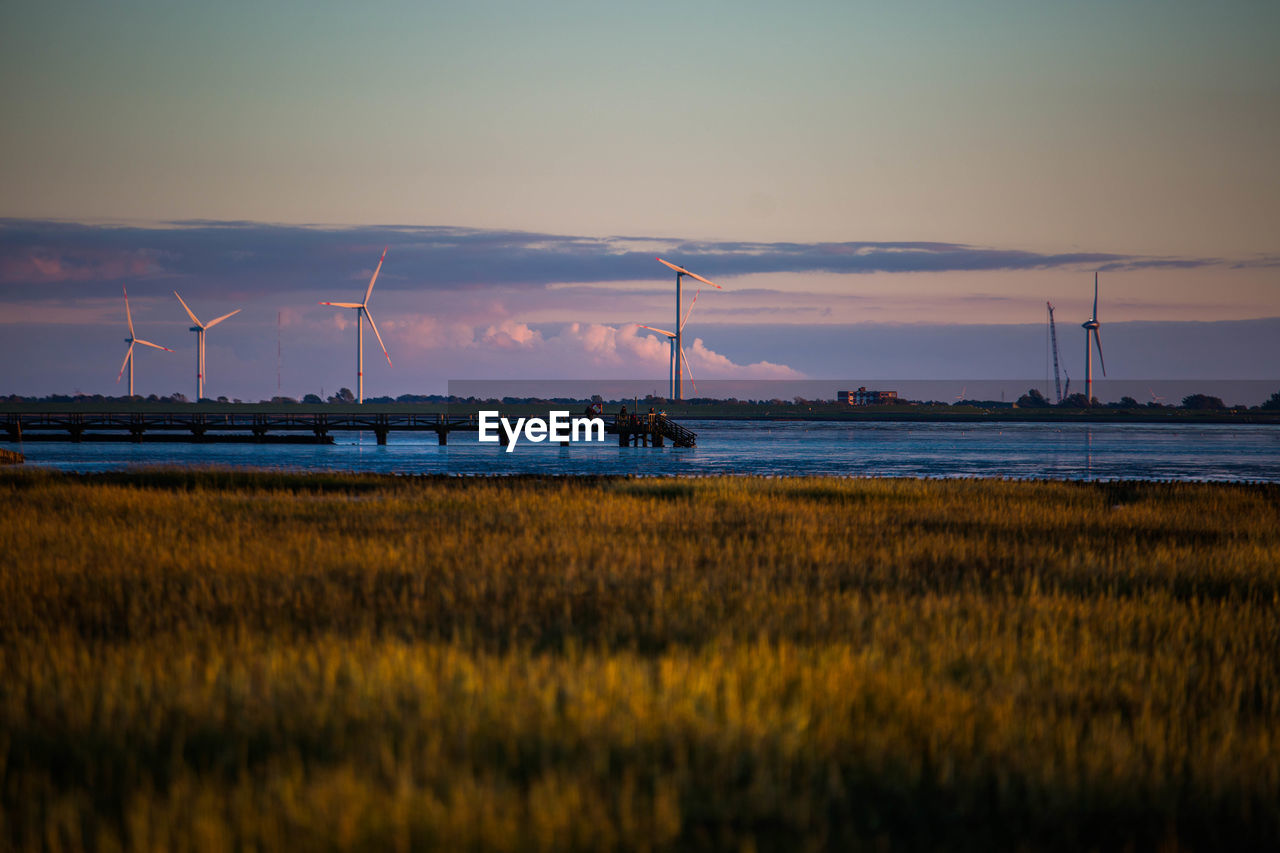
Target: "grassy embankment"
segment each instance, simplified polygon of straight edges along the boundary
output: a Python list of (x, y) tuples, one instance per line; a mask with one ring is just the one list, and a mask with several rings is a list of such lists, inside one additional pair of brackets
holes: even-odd
[(66, 476), (13, 471), (0, 479), (0, 845), (152, 848), (436, 846), (443, 849), (843, 848), (862, 840), (884, 847), (1275, 847), (1280, 838), (1280, 489), (1262, 486), (802, 480), (438, 480), (197, 472)]

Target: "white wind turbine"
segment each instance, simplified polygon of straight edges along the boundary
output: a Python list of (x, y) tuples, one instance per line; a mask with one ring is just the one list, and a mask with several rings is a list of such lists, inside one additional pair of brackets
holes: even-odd
[[(676, 307), (675, 318), (677, 322), (677, 328), (674, 334), (674, 349), (682, 353), (681, 333), (684, 325), (681, 318), (681, 293), (682, 277), (687, 276), (718, 289), (723, 289), (721, 286), (683, 268), (658, 257), (656, 259), (676, 273)], [(672, 391), (672, 398), (676, 400), (682, 399), (681, 380), (681, 373), (680, 369), (675, 369)]]
[(117, 378), (117, 384), (123, 375), (125, 368), (128, 367), (129, 373), (129, 396), (134, 397), (134, 364), (133, 357), (135, 344), (139, 344), (170, 352), (174, 350), (147, 341), (136, 338), (127, 295), (127, 287), (122, 286), (125, 301), (126, 315), (130, 336), (124, 340), (129, 344), (125, 358)]
[(1086, 332), (1086, 405), (1092, 405), (1093, 395), (1092, 389), (1093, 379), (1090, 340), (1090, 333), (1093, 337), (1093, 341), (1096, 345), (1104, 377), (1106, 374), (1099, 333), (1100, 324), (1097, 318), (1098, 292), (1098, 275), (1095, 271), (1095, 293), (1093, 305), (1093, 311), (1089, 320), (1082, 324)]
[(322, 302), (318, 304), (344, 308), (356, 309), (357, 314), (357, 398), (359, 403), (363, 404), (363, 330), (362, 325), (363, 319), (367, 317), (388, 362), (388, 366), (392, 366), (391, 360), (367, 306), (378, 275), (388, 248), (384, 246), (384, 250), (367, 288), (364, 300), (360, 303), (332, 302)]
[(175, 295), (195, 325), (189, 330), (197, 333), (197, 389), (196, 402), (204, 398), (203, 385), (205, 377), (205, 331), (221, 322), (238, 313), (243, 309), (238, 309), (215, 319), (203, 325), (178, 293), (174, 291)]
[[(681, 347), (679, 334), (654, 327), (644, 325), (638, 327), (654, 331), (667, 337), (670, 345), (669, 383), (671, 399), (678, 399), (677, 371), (682, 369), (688, 373), (690, 382), (696, 394), (696, 387), (688, 361)], [(681, 331), (687, 322), (700, 293), (699, 289), (691, 302), (683, 320), (677, 328)], [(679, 360), (677, 363), (677, 352)]]

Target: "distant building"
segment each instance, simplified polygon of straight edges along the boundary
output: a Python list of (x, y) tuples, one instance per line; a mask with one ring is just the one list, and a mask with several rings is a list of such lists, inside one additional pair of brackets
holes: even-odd
[(838, 391), (836, 400), (840, 403), (855, 406), (863, 406), (887, 404), (896, 402), (898, 395), (896, 391), (869, 390), (864, 387), (860, 387), (855, 391)]

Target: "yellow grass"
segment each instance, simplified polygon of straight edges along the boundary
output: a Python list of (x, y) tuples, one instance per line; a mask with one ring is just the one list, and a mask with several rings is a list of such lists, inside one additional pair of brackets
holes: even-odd
[(0, 847), (168, 849), (282, 848), (621, 849), (1066, 848), (1260, 846), (1280, 844), (1280, 489), (1263, 486), (721, 479), (693, 480), (465, 480), (192, 472), (66, 477), (35, 471), (0, 476)]

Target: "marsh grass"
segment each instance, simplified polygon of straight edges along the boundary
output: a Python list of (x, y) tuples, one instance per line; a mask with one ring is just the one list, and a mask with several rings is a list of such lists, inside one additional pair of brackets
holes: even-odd
[(1268, 486), (793, 479), (459, 479), (193, 471), (73, 476), (26, 470), (0, 476), (0, 843), (26, 847), (165, 849), (292, 848), (590, 849), (1095, 848), (1275, 846), (1280, 840), (1280, 489)]

